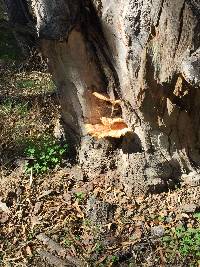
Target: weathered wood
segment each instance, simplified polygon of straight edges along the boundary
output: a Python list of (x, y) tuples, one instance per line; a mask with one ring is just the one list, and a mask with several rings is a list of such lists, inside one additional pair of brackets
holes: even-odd
[[(58, 1), (32, 0), (33, 5), (37, 19), (38, 34), (42, 40), (42, 48), (49, 61), (50, 69), (58, 86), (66, 128), (71, 130), (71, 134), (80, 143), (79, 154), (79, 161), (90, 178), (100, 173), (106, 165), (108, 170), (111, 163), (115, 171), (113, 175), (119, 175), (126, 190), (132, 193), (145, 192), (153, 188), (169, 184), (171, 180), (178, 180), (181, 174), (193, 171), (199, 171), (200, 161), (199, 121), (200, 95), (199, 85), (200, 67), (200, 3), (196, 0), (141, 0), (117, 1), (113, 0), (71, 1)], [(112, 99), (121, 99), (121, 107), (115, 115), (122, 117), (129, 128), (133, 129), (134, 134), (128, 135), (116, 142), (110, 139), (97, 141), (88, 136), (85, 129), (85, 123), (95, 124), (100, 122), (101, 118), (111, 116), (110, 106), (94, 96), (93, 92), (103, 93)]]

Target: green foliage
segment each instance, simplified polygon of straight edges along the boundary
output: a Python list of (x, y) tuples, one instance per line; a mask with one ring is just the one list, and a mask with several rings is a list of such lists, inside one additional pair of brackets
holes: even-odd
[(165, 217), (163, 216), (159, 216), (157, 217), (158, 221), (163, 222), (165, 221)]
[(15, 82), (16, 88), (20, 91), (25, 91), (31, 93), (29, 94), (38, 93), (51, 93), (55, 92), (56, 88), (51, 76), (47, 74), (34, 71), (33, 72), (27, 73), (22, 73), (15, 76)]
[[(101, 263), (97, 266), (100, 267), (112, 266), (114, 267), (116, 263), (117, 264), (119, 261), (119, 256), (113, 255), (109, 256), (107, 256), (102, 263)], [(99, 251), (102, 252), (102, 251), (103, 250)]]
[(46, 84), (46, 86), (49, 92), (54, 92), (56, 89), (55, 82), (54, 84), (53, 80), (49, 79), (49, 80)]
[(3, 101), (1, 105), (0, 106), (0, 114), (3, 115), (7, 115), (14, 114), (22, 116), (25, 116), (28, 112), (28, 102), (22, 101), (21, 102), (9, 99), (4, 101)]
[(31, 158), (30, 159), (26, 166), (26, 172), (31, 172), (31, 171), (35, 174), (39, 174), (44, 173), (52, 169), (61, 164), (63, 156), (65, 155), (68, 150), (68, 145), (66, 144), (62, 146), (55, 138), (47, 136), (44, 136), (36, 140), (33, 140), (29, 142), (27, 147), (25, 150), (25, 156), (29, 158)]
[(95, 246), (95, 252), (99, 254), (104, 250), (103, 244), (99, 242), (97, 242)]
[(27, 80), (23, 79), (25, 80), (20, 80), (16, 82), (16, 84), (17, 88), (21, 89), (24, 88), (25, 89), (30, 88), (34, 88), (35, 86), (35, 81), (30, 79), (25, 79)]
[(168, 258), (172, 259), (177, 252), (181, 257), (182, 258), (191, 257), (192, 260), (196, 262), (196, 261), (200, 260), (200, 228), (189, 228), (187, 229), (181, 226), (182, 227), (177, 227), (173, 229), (167, 231), (165, 236), (162, 238), (162, 242), (166, 250), (166, 255), (167, 253)]
[(92, 223), (91, 220), (87, 219), (85, 219), (84, 222), (84, 226), (90, 227)]
[(196, 218), (199, 222), (200, 220), (200, 212), (195, 212), (197, 213), (194, 213), (193, 217)]
[(65, 247), (67, 247), (67, 248), (71, 246), (73, 243), (73, 241), (69, 239), (65, 239), (63, 243), (64, 243)]
[(82, 192), (76, 192), (75, 195), (76, 199), (80, 202), (84, 200), (85, 194)]
[(200, 259), (200, 229), (196, 229), (190, 228), (186, 229), (182, 227), (178, 228), (176, 228), (175, 233), (177, 237), (179, 240), (179, 250), (181, 255), (184, 256), (188, 256), (189, 254), (194, 255)]
[(115, 255), (112, 255), (111, 258), (111, 262), (113, 263), (117, 263), (119, 261), (119, 257)]
[(34, 231), (30, 231), (27, 235), (27, 240), (30, 241), (34, 239), (35, 235)]

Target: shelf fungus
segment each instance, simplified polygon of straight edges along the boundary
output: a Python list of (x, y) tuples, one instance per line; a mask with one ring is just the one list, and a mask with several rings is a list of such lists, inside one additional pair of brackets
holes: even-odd
[(94, 137), (98, 139), (99, 139), (107, 137), (119, 138), (127, 133), (132, 131), (127, 125), (122, 118), (110, 118), (102, 117), (101, 119), (100, 117), (101, 123), (92, 125), (93, 124), (85, 124), (85, 127), (88, 133), (89, 134)]
[[(97, 98), (103, 101), (110, 103), (112, 106), (111, 114), (110, 115), (105, 117), (105, 116), (100, 117), (100, 122), (96, 124), (85, 124), (85, 126), (87, 133), (96, 138), (99, 139), (107, 137), (119, 138), (127, 133), (132, 131), (127, 125), (124, 121), (123, 119), (118, 116), (113, 117), (113, 114), (115, 110), (119, 110), (120, 108), (121, 100), (117, 100), (111, 99), (107, 96), (99, 93), (97, 92), (93, 92), (93, 95)], [(114, 107), (117, 106), (116, 108)]]
[(121, 102), (121, 100), (113, 100), (106, 96), (97, 92), (93, 92), (93, 95), (98, 98), (104, 101), (109, 102), (114, 106), (118, 104), (119, 106)]

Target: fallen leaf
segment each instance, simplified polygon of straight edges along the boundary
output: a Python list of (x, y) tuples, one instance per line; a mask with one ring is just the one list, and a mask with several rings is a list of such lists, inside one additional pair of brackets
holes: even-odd
[(32, 256), (33, 256), (30, 246), (28, 246), (27, 245), (26, 250), (27, 255)]
[(0, 223), (2, 223), (2, 224), (8, 221), (9, 217), (7, 213), (5, 212), (1, 213), (0, 214)]
[(0, 209), (4, 212), (6, 213), (10, 213), (10, 211), (7, 205), (5, 205), (7, 204), (0, 201)]

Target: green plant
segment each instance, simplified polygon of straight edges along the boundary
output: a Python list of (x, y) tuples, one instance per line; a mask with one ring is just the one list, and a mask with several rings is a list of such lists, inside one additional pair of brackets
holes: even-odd
[(165, 217), (163, 216), (158, 216), (157, 218), (159, 222), (164, 222), (165, 221)]
[(77, 192), (75, 193), (75, 197), (79, 202), (83, 201), (83, 200), (85, 196), (86, 195), (82, 192)]
[(68, 145), (66, 144), (62, 146), (59, 142), (59, 141), (52, 137), (46, 136), (44, 136), (36, 140), (31, 140), (25, 150), (25, 156), (29, 158), (29, 160), (25, 167), (26, 171), (26, 172), (30, 173), (32, 170), (32, 173), (37, 174), (44, 173), (56, 167), (56, 166), (61, 164), (63, 156), (68, 150)]
[(23, 79), (25, 80), (20, 80), (16, 82), (16, 84), (17, 88), (22, 89), (23, 88), (27, 89), (28, 88), (34, 88), (35, 86), (35, 81), (30, 79), (25, 79), (27, 80)]
[(111, 257), (111, 262), (113, 263), (117, 263), (119, 260), (119, 256), (113, 255)]
[(197, 257), (199, 260), (200, 258), (200, 229), (187, 228), (189, 229), (185, 230), (184, 228), (180, 228), (176, 230), (176, 234), (180, 241), (179, 248), (180, 254), (183, 256), (187, 256), (190, 254)]
[(5, 101), (4, 100), (0, 107), (0, 113), (3, 115), (7, 115), (11, 113), (12, 111), (12, 101), (8, 100)]
[(90, 227), (92, 223), (91, 220), (87, 219), (86, 219), (83, 221), (85, 226)]
[(73, 243), (73, 241), (69, 239), (65, 239), (63, 243), (64, 243), (65, 247), (70, 247)]
[(26, 73), (20, 75), (16, 75), (16, 79), (15, 82), (16, 88), (24, 90), (28, 92), (34, 93), (38, 92), (39, 93), (53, 93), (56, 89), (56, 87), (50, 75), (48, 74), (36, 72), (32, 72), (28, 74)]
[(162, 238), (162, 242), (166, 251), (166, 254), (168, 258), (172, 259), (177, 252), (180, 256), (181, 258), (190, 257), (193, 261), (197, 262), (196, 261), (200, 260), (200, 228), (187, 228), (187, 229), (182, 226), (181, 227), (177, 227), (170, 230), (166, 231), (166, 235)]
[(95, 244), (95, 249), (94, 249), (96, 253), (100, 254), (103, 250), (104, 248), (102, 243), (98, 242)]
[(15, 114), (18, 115), (23, 116), (27, 114), (28, 110), (28, 102), (20, 102), (13, 100), (10, 99), (3, 101), (1, 105), (0, 106), (0, 114), (5, 115)]
[(46, 86), (49, 92), (54, 92), (56, 89), (56, 87), (54, 83), (50, 78), (47, 82)]
[(75, 238), (76, 240), (80, 241), (81, 240), (81, 236), (80, 235), (76, 235)]
[(195, 212), (197, 213), (194, 213), (193, 217), (196, 218), (199, 222), (200, 220), (200, 212)]
[[(109, 256), (107, 256), (102, 263), (98, 265), (98, 267), (111, 266), (115, 266), (115, 264), (119, 262), (119, 256), (113, 255)], [(102, 252), (102, 251), (103, 250), (99, 251)]]
[(27, 240), (30, 241), (34, 239), (35, 235), (34, 231), (30, 231), (27, 235)]

